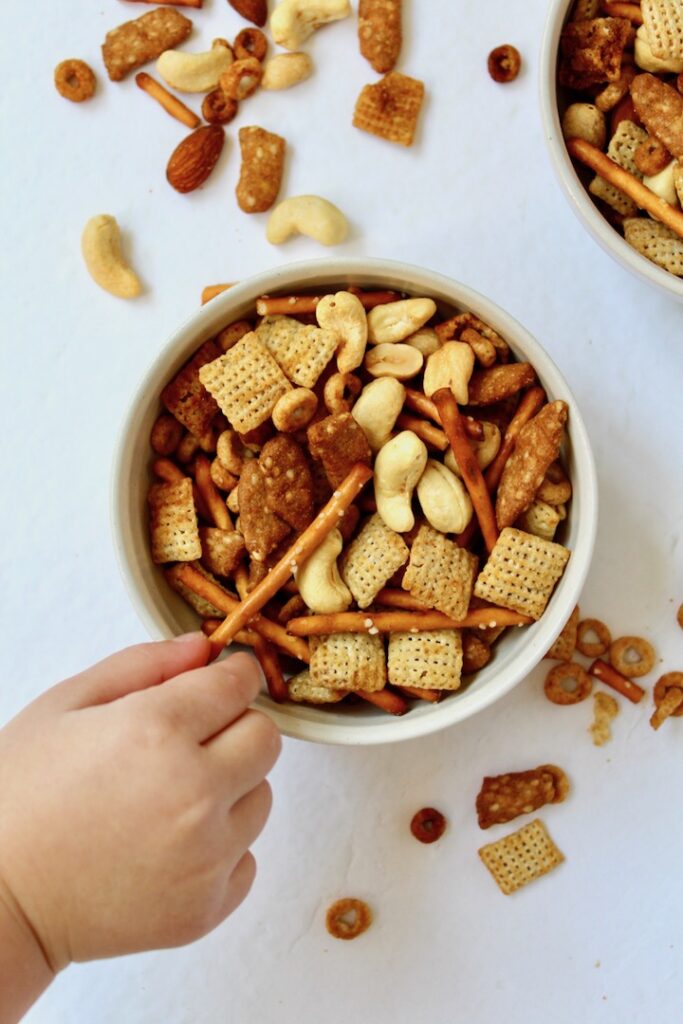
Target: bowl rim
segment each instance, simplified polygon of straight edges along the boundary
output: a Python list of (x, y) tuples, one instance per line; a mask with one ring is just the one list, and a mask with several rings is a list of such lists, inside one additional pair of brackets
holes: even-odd
[(577, 603), (591, 563), (598, 523), (598, 493), (596, 467), (588, 434), (575, 397), (552, 358), (518, 321), (487, 297), (447, 276), (395, 260), (356, 257), (307, 260), (280, 266), (245, 279), (191, 314), (160, 347), (130, 400), (121, 425), (112, 464), (110, 510), (115, 553), (130, 601), (151, 637), (165, 640), (175, 635), (148, 604), (136, 581), (144, 567), (135, 565), (126, 537), (131, 502), (127, 495), (128, 467), (134, 457), (129, 440), (141, 411), (149, 402), (150, 393), (159, 394), (160, 369), (182, 353), (185, 360), (200, 339), (218, 331), (217, 323), (228, 321), (232, 310), (260, 295), (282, 290), (315, 288), (315, 278), (342, 281), (372, 275), (404, 279), (414, 293), (432, 294), (439, 290), (453, 296), (453, 304), (474, 310), (485, 320), (498, 325), (514, 347), (523, 346), (525, 356), (535, 367), (542, 366), (539, 378), (552, 394), (560, 393), (570, 406), (572, 449), (581, 472), (580, 507), (574, 512), (580, 524), (571, 557), (561, 582), (565, 615), (555, 617), (554, 625), (546, 616), (526, 628), (527, 642), (516, 653), (510, 670), (488, 681), (481, 690), (466, 689), (458, 699), (430, 706), (421, 714), (408, 714), (399, 718), (380, 713), (379, 724), (365, 722), (355, 729), (353, 718), (342, 724), (324, 720), (325, 711), (311, 715), (305, 705), (279, 706), (262, 694), (253, 705), (269, 715), (285, 735), (325, 743), (345, 745), (369, 745), (417, 738), (453, 725), (485, 709), (516, 686), (538, 664), (563, 627), (570, 611)]
[(604, 251), (624, 267), (675, 300), (683, 302), (683, 281), (657, 265), (633, 249), (597, 209), (577, 174), (564, 142), (559, 113), (556, 76), (560, 34), (574, 0), (552, 0), (545, 21), (539, 66), (539, 84), (541, 115), (545, 140), (555, 174), (574, 214)]

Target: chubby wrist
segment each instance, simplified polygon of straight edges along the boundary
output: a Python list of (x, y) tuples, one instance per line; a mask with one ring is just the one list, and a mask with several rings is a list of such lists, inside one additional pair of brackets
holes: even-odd
[(21, 1018), (52, 981), (56, 973), (51, 966), (39, 939), (0, 873), (0, 1024), (13, 1024)]

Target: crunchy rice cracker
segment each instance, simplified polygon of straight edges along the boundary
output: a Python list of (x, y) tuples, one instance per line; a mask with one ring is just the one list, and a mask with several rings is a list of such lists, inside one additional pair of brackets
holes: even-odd
[[(618, 125), (609, 143), (607, 154), (613, 161), (642, 181), (643, 175), (635, 162), (635, 154), (641, 144), (649, 139), (647, 132), (630, 120), (623, 120)], [(610, 206), (618, 213), (624, 216), (633, 216), (637, 210), (637, 206), (629, 196), (597, 174), (589, 186), (590, 193)]]
[(641, 9), (651, 51), (655, 57), (665, 60), (672, 58), (683, 58), (683, 0), (642, 0)]
[(562, 575), (570, 554), (569, 550), (560, 545), (513, 528), (508, 527), (502, 530), (485, 566), (477, 578), (474, 588), (474, 595), (495, 605), (528, 615), (536, 620), (541, 617), (556, 583)]
[(572, 659), (576, 646), (580, 613), (578, 604), (573, 610), (569, 619), (555, 641), (546, 654), (546, 658), (569, 662)]
[(330, 415), (310, 426), (307, 432), (308, 445), (311, 455), (322, 463), (326, 475), (331, 486), (335, 488), (341, 484), (355, 463), (371, 464), (372, 454), (365, 434), (350, 412)]
[(347, 695), (347, 691), (324, 686), (315, 685), (311, 680), (310, 671), (307, 669), (287, 680), (290, 700), (298, 703), (323, 704), (336, 703), (344, 699)]
[(374, 514), (364, 525), (359, 533), (345, 551), (341, 568), (342, 577), (358, 605), (362, 609), (367, 608), (372, 602), (377, 594), (398, 569), (406, 562), (409, 556), (409, 549), (400, 535), (387, 527), (379, 514)]
[(424, 84), (418, 80), (394, 71), (376, 83), (364, 86), (356, 102), (353, 120), (353, 125), (361, 130), (407, 147), (413, 144), (418, 119), (424, 96)]
[(313, 388), (328, 363), (332, 357), (338, 344), (338, 338), (333, 332), (311, 325), (306, 325), (292, 318), (281, 316), (266, 317), (256, 329), (256, 335), (273, 357), (289, 379), (300, 387)]
[(630, 38), (631, 26), (627, 19), (606, 17), (569, 22), (563, 30), (560, 40), (561, 60), (559, 70), (559, 80), (561, 84), (573, 89), (581, 90), (597, 84), (616, 81), (620, 75), (624, 49)]
[(167, 410), (199, 440), (206, 436), (219, 409), (215, 400), (206, 390), (199, 378), (200, 368), (220, 357), (221, 351), (213, 340), (209, 340), (203, 344), (189, 361), (162, 390), (161, 399)]
[(266, 480), (257, 460), (247, 460), (238, 484), (239, 522), (247, 549), (253, 561), (262, 562), (291, 532), (288, 524), (268, 507)]
[(178, 11), (162, 7), (144, 14), (136, 19), (124, 23), (109, 31), (102, 46), (102, 55), (109, 77), (113, 81), (120, 81), (133, 70), (158, 57), (166, 50), (173, 49), (183, 42), (191, 33), (193, 22)]
[(381, 74), (391, 71), (397, 62), (402, 43), (402, 0), (359, 0), (358, 15), (358, 35), (361, 54), (367, 59), (375, 71)]
[(258, 126), (249, 126), (240, 128), (238, 135), (242, 160), (239, 182), (236, 188), (236, 194), (239, 206), (246, 213), (255, 213), (267, 211), (274, 204), (280, 189), (283, 173), (286, 144), (285, 139)]
[(421, 526), (411, 548), (409, 563), (401, 585), (414, 597), (430, 607), (440, 611), (456, 620), (462, 619), (468, 610), (478, 563), (476, 556), (458, 545), (440, 532), (425, 524)]
[(614, 696), (598, 690), (594, 695), (594, 720), (588, 730), (592, 737), (594, 745), (602, 746), (611, 740), (612, 736), (610, 722), (619, 714), (619, 706)]
[(259, 465), (264, 477), (268, 508), (279, 516), (295, 530), (302, 531), (307, 527), (313, 518), (313, 481), (308, 459), (300, 445), (292, 438), (286, 435), (281, 434), (266, 442), (261, 452)]
[(638, 252), (654, 263), (678, 277), (683, 277), (683, 240), (674, 232), (664, 225), (647, 217), (634, 217), (624, 221), (624, 236), (626, 241)]
[(636, 112), (650, 134), (659, 140), (675, 158), (683, 158), (683, 97), (675, 88), (653, 75), (647, 73), (637, 75), (631, 85), (631, 94)]
[(524, 362), (513, 363), (493, 366), (482, 370), (475, 370), (470, 379), (468, 386), (468, 405), (492, 405), (518, 393), (523, 388), (536, 383), (536, 374), (532, 364)]
[(279, 397), (292, 388), (276, 362), (258, 338), (254, 332), (250, 332), (223, 355), (201, 368), (199, 372), (200, 381), (212, 395), (234, 429), (243, 434), (256, 428), (268, 420)]
[(546, 874), (558, 866), (566, 859), (551, 839), (544, 824), (538, 818), (517, 831), (481, 848), (478, 852), (481, 859), (504, 894), (509, 895), (530, 882)]
[[(176, 565), (164, 570), (164, 575), (171, 588), (179, 594), (193, 609), (202, 618), (217, 618), (222, 620), (226, 614), (204, 598), (194, 593), (177, 575), (180, 567)], [(192, 567), (212, 582), (219, 586), (219, 581), (199, 562), (192, 562)]]
[(492, 777), (485, 777), (476, 800), (476, 805), (479, 827), (484, 830), (496, 824), (503, 824), (521, 815), (530, 813), (549, 803), (558, 803), (564, 800), (569, 788), (568, 780), (562, 769), (551, 765), (544, 765), (531, 770), (509, 773)]
[(245, 551), (245, 542), (241, 533), (233, 530), (225, 530), (213, 527), (200, 527), (199, 532), (202, 549), (202, 563), (209, 572), (222, 576), (230, 576), (242, 561)]
[(311, 660), (310, 665), (310, 676), (313, 685), (348, 691), (361, 690), (371, 692), (383, 689), (386, 684), (386, 661), (383, 641), (379, 635), (360, 634), (332, 634), (322, 637), (310, 637)]
[(496, 519), (499, 530), (509, 526), (528, 508), (542, 483), (549, 466), (558, 458), (568, 414), (568, 404), (561, 399), (547, 404), (521, 429), (513, 451), (505, 465), (496, 497)]
[(201, 557), (202, 552), (198, 529), (197, 516), (194, 503), (192, 481), (189, 477), (177, 482), (152, 485), (148, 495), (148, 501), (150, 509), (150, 528), (153, 562), (158, 563), (181, 561), (192, 561)]
[(462, 637), (459, 630), (437, 630), (420, 632), (399, 632), (390, 634), (388, 650), (388, 678), (390, 683), (397, 686), (454, 691), (460, 687), (463, 659)]

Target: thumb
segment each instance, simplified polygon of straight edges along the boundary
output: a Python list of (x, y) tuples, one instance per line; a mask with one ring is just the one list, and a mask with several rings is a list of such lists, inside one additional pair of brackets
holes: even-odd
[(63, 706), (73, 709), (111, 702), (128, 694), (155, 686), (183, 672), (205, 666), (211, 657), (212, 649), (207, 637), (199, 632), (184, 635), (169, 641), (141, 644), (127, 648), (107, 658), (81, 673), (57, 685), (49, 693), (58, 699)]

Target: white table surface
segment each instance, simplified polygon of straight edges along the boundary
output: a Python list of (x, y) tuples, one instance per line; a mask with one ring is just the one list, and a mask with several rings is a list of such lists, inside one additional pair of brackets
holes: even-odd
[[(537, 100), (538, 55), (546, 2), (408, 0), (401, 69), (424, 79), (428, 91), (416, 146), (407, 152), (351, 128), (354, 97), (375, 75), (358, 54), (353, 20), (325, 28), (309, 44), (318, 70), (309, 82), (286, 94), (261, 93), (243, 105), (217, 169), (204, 190), (180, 197), (164, 181), (165, 161), (185, 131), (138, 91), (132, 79), (116, 86), (104, 78), (98, 49), (106, 29), (148, 8), (115, 0), (3, 4), (2, 309), (2, 620), (0, 721), (5, 721), (47, 686), (115, 649), (145, 639), (115, 565), (109, 526), (109, 472), (115, 440), (131, 391), (169, 333), (196, 307), (203, 284), (238, 279), (284, 261), (328, 254), (303, 238), (277, 250), (264, 241), (265, 216), (244, 216), (236, 207), (237, 126), (254, 122), (284, 134), (290, 147), (283, 193), (321, 192), (347, 212), (354, 230), (339, 254), (389, 256), (434, 268), (481, 290), (521, 320), (544, 344), (571, 382), (592, 436), (600, 479), (600, 524), (595, 558), (581, 604), (585, 614), (604, 618), (616, 634), (641, 633), (655, 642), (663, 670), (683, 669), (683, 635), (674, 618), (683, 594), (681, 567), (683, 308), (625, 273), (586, 236), (557, 187), (543, 143)], [(33, 1024), (273, 1024), (283, 1022), (430, 1024), (626, 1023), (680, 1021), (683, 913), (681, 788), (683, 721), (670, 722), (656, 735), (647, 724), (651, 706), (622, 703), (611, 744), (598, 750), (586, 732), (593, 702), (562, 710), (544, 700), (541, 685), (547, 663), (488, 711), (435, 737), (383, 749), (334, 749), (288, 741), (272, 777), (276, 803), (269, 826), (255, 847), (260, 871), (250, 899), (216, 933), (188, 948), (70, 968), (26, 1018)], [(477, 847), (521, 823), (481, 833), (473, 805), (482, 776), (551, 761), (562, 764), (574, 784), (567, 802), (541, 814), (567, 859), (562, 868), (512, 897), (502, 896), (477, 857)], [(86, 219), (101, 211), (116, 215), (149, 291), (134, 304), (114, 300), (91, 283), (80, 260), (79, 236)], [(346, 893), (369, 899), (377, 918), (371, 930), (355, 943), (335, 943), (324, 930), (325, 905)], [(90, 60), (100, 76), (97, 98), (79, 107), (62, 100), (52, 87), (52, 67), (70, 55)], [(198, 50), (244, 26), (224, 0), (206, 0), (191, 41)], [(484, 67), (488, 50), (508, 40), (525, 56), (524, 74), (508, 88), (492, 84)], [(407, 832), (412, 812), (431, 803), (445, 811), (451, 826), (439, 844), (423, 848)]]

